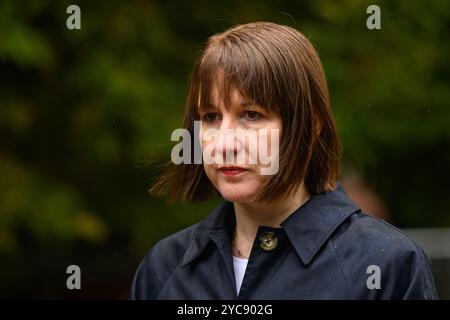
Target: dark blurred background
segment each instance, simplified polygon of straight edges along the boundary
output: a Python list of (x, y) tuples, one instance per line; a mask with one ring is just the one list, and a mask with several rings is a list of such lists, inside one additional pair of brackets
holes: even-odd
[[(170, 156), (170, 133), (182, 125), (183, 105), (192, 64), (207, 37), (235, 24), (263, 20), (289, 25), (305, 33), (317, 48), (327, 74), (333, 107), (344, 149), (342, 181), (353, 199), (365, 210), (401, 228), (411, 230), (432, 258), (437, 285), (442, 298), (450, 298), (450, 186), (450, 40), (450, 1), (352, 1), (348, 0), (288, 1), (130, 1), (119, 3), (108, 1), (14, 1), (0, 0), (0, 298), (127, 298), (135, 269), (146, 251), (159, 239), (199, 221), (218, 203), (219, 199), (199, 205), (171, 204), (151, 197), (147, 191), (156, 172), (147, 164), (163, 154)], [(66, 289), (66, 267), (73, 263), (82, 269), (82, 290)], [(367, 7), (376, 3), (381, 9), (381, 31), (366, 28)], [(68, 30), (66, 9), (71, 3), (81, 7), (81, 30)]]

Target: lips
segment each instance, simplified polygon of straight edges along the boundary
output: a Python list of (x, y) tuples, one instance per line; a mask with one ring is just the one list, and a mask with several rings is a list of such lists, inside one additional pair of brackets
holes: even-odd
[(229, 176), (236, 176), (248, 171), (248, 169), (236, 166), (226, 166), (219, 168), (219, 171), (223, 173), (224, 175)]

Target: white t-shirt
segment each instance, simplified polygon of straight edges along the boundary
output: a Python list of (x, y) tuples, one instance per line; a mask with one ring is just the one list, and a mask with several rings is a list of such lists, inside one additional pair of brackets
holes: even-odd
[(239, 295), (240, 288), (245, 274), (246, 266), (247, 268), (248, 259), (244, 259), (233, 256), (233, 262), (235, 275), (237, 292)]

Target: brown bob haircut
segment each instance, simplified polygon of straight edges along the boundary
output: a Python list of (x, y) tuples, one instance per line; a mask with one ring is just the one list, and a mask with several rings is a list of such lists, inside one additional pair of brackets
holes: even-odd
[[(339, 174), (339, 168), (341, 149), (330, 105), (328, 89), (325, 76), (318, 54), (308, 39), (294, 28), (269, 22), (255, 22), (235, 26), (219, 34), (214, 35), (209, 38), (193, 68), (190, 80), (184, 115), (184, 126), (194, 137), (194, 120), (201, 120), (199, 111), (208, 109), (211, 103), (213, 85), (221, 73), (220, 97), (227, 108), (230, 102), (229, 92), (233, 88), (238, 89), (243, 96), (261, 107), (269, 113), (275, 112), (280, 115), (282, 122), (279, 151), (279, 171), (268, 178), (254, 201), (267, 202), (292, 193), (303, 183), (310, 193), (320, 193), (334, 190)], [(191, 202), (205, 200), (218, 193), (206, 175), (202, 164), (184, 164), (176, 165), (170, 162), (150, 189), (152, 194), (184, 202)], [(192, 143), (199, 138), (195, 136)]]

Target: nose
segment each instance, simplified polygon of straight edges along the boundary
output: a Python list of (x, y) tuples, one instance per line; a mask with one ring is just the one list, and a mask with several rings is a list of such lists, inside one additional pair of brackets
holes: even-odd
[(242, 143), (238, 137), (237, 133), (238, 125), (237, 121), (231, 117), (227, 116), (223, 116), (219, 130), (219, 134), (216, 141), (215, 149), (217, 153), (221, 155), (224, 163), (233, 163), (236, 157), (242, 148)]

